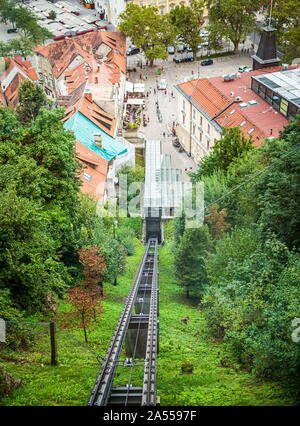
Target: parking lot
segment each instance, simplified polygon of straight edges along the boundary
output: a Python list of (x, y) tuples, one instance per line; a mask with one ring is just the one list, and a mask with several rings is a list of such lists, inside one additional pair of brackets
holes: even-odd
[[(94, 10), (86, 8), (79, 0), (67, 1), (57, 1), (56, 3), (52, 3), (46, 0), (41, 0), (33, 1), (24, 2), (24, 5), (30, 9), (37, 16), (39, 25), (49, 30), (53, 35), (53, 39), (49, 39), (46, 43), (47, 44), (55, 40), (59, 40), (93, 31), (104, 30), (113, 31), (114, 27), (106, 22), (99, 19), (99, 17)], [(3, 41), (18, 37), (17, 33), (7, 33), (7, 30), (13, 26), (10, 24), (6, 25), (1, 23), (0, 28), (0, 36)], [(53, 19), (49, 18), (49, 14), (51, 17), (51, 11), (55, 11), (56, 17)]]
[[(39, 0), (37, 1), (32, 1), (27, 3), (27, 7), (33, 11), (39, 19), (39, 25), (51, 31), (54, 37), (54, 40), (59, 40), (64, 38), (82, 34), (100, 29), (106, 30), (109, 29), (107, 22), (100, 20), (95, 11), (84, 7), (79, 0), (71, 2), (65, 1), (59, 1), (55, 3), (51, 3), (45, 0)], [(55, 11), (56, 17), (53, 19), (49, 18), (49, 14), (51, 17), (51, 11)]]

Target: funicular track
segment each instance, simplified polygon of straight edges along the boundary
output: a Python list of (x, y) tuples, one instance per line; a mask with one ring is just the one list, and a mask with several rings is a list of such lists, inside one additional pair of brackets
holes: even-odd
[[(156, 360), (158, 348), (158, 239), (150, 238), (147, 243), (144, 253), (114, 333), (91, 394), (87, 406), (123, 405), (134, 406), (156, 406)], [(124, 387), (113, 387), (114, 376), (119, 365), (131, 367), (130, 379), (134, 367), (144, 365), (144, 376), (140, 387), (132, 387), (130, 382)], [(121, 353), (124, 341), (131, 356), (124, 361), (120, 360)]]

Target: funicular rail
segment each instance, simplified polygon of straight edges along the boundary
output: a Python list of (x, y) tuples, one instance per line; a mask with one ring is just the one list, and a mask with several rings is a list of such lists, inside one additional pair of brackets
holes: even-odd
[(146, 359), (144, 373), (144, 377), (142, 401), (142, 406), (156, 405), (156, 362), (158, 343), (157, 314), (158, 316), (158, 252), (157, 254), (158, 249), (156, 240), (151, 240), (150, 243), (155, 241), (155, 249), (154, 258), (152, 286), (148, 328), (146, 351)]
[[(114, 333), (91, 394), (87, 406), (100, 406), (111, 405), (112, 401), (117, 401), (117, 405), (156, 405), (156, 357), (158, 340), (157, 317), (158, 309), (157, 305), (158, 301), (158, 243), (156, 239), (150, 239), (147, 244), (141, 261)], [(120, 356), (130, 323), (138, 322), (140, 330), (141, 321), (148, 323), (147, 342), (145, 349), (145, 356), (144, 379), (141, 388), (131, 388), (129, 383), (126, 388), (113, 388), (113, 382), (117, 367), (121, 363)], [(145, 287), (151, 292), (149, 308), (149, 314), (144, 315), (142, 311), (139, 315), (133, 315), (133, 309), (137, 300), (138, 292), (142, 290), (145, 295)], [(145, 284), (144, 277), (151, 279), (151, 285)]]

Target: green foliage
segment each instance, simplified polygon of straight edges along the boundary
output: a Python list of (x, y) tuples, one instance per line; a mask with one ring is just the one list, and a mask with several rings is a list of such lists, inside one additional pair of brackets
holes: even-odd
[(300, 57), (300, 23), (299, 4), (294, 2), (294, 0), (274, 0), (273, 4), (271, 25), (276, 28), (276, 36), (277, 44), (281, 46), (283, 53), (282, 61), (284, 62), (291, 63), (293, 59)]
[[(235, 359), (247, 369), (261, 378), (271, 378), (280, 381), (292, 389), (299, 381), (300, 361), (298, 344), (292, 341), (292, 320), (299, 316), (300, 285), (299, 228), (300, 195), (299, 191), (300, 153), (299, 147), (300, 117), (298, 117), (282, 131), (279, 138), (264, 143), (259, 147), (246, 147), (245, 151), (236, 149), (221, 143), (203, 163), (199, 172), (193, 175), (194, 181), (203, 180), (205, 189), (204, 193), (206, 205), (213, 205), (217, 198), (221, 209), (225, 209), (228, 214), (227, 219), (231, 225), (227, 234), (222, 233), (222, 238), (214, 241), (214, 246), (204, 257), (203, 276), (206, 276), (202, 306), (207, 323), (214, 337), (225, 341)], [(185, 252), (187, 256), (193, 251), (194, 244), (186, 240)], [(195, 286), (202, 284), (200, 278)]]
[[(172, 262), (173, 252), (165, 245), (159, 249), (160, 297), (160, 348), (157, 361), (157, 392), (163, 406), (209, 406), (213, 405), (232, 406), (289, 406), (298, 404), (292, 391), (271, 381), (261, 381), (239, 367), (224, 344), (214, 342), (209, 335), (204, 316), (191, 301), (182, 300), (180, 288), (173, 285), (174, 273)], [(16, 362), (3, 361), (4, 367), (16, 377), (22, 379), (23, 386), (1, 401), (2, 405), (13, 406), (61, 405), (74, 406), (85, 406), (99, 371), (99, 364), (93, 354), (58, 329), (57, 338), (58, 365), (54, 368), (49, 365), (49, 334), (43, 335), (34, 351), (15, 353), (10, 352), (8, 356)], [(102, 304), (103, 310), (101, 323), (93, 322), (88, 326), (89, 348), (104, 357), (106, 352), (142, 255), (144, 248), (140, 242), (136, 240), (135, 255), (128, 258), (125, 272), (118, 280), (118, 286), (108, 286)], [(116, 385), (125, 385), (128, 381), (128, 371), (124, 368), (119, 368), (115, 379)], [(181, 366), (184, 360), (189, 360), (194, 366), (193, 375), (181, 374)], [(67, 331), (78, 340), (83, 342), (82, 331), (77, 326)], [(59, 313), (70, 310), (69, 306), (61, 301)], [(188, 315), (191, 319), (187, 324), (182, 324), (180, 319)], [(143, 366), (139, 369), (141, 381), (143, 376)]]
[(152, 66), (155, 59), (168, 59), (168, 54), (165, 47), (171, 45), (175, 38), (174, 30), (170, 23), (168, 15), (159, 15), (157, 7), (140, 7), (134, 4), (128, 3), (126, 9), (120, 16), (119, 30), (128, 36), (137, 48), (141, 49), (145, 55), (146, 59), (150, 61), (150, 66)]
[(250, 2), (247, 0), (207, 0), (209, 21), (209, 29), (210, 35), (209, 37), (211, 46), (215, 48), (220, 48), (222, 38), (229, 40), (233, 43), (235, 52), (238, 52), (238, 45), (242, 39), (246, 38), (246, 36), (256, 28), (255, 12), (265, 3), (261, 0), (255, 0)]
[(249, 141), (244, 135), (239, 127), (235, 127), (233, 128), (223, 128), (221, 139), (216, 141), (213, 147), (211, 154), (207, 156), (205, 156), (201, 163), (199, 170), (196, 175), (192, 174), (194, 178), (198, 179), (202, 176), (211, 176), (216, 170), (227, 171), (229, 166), (234, 160), (253, 148), (251, 136)]
[(29, 123), (31, 120), (35, 120), (41, 108), (46, 106), (48, 102), (45, 94), (42, 88), (38, 85), (29, 80), (25, 80), (21, 85), (18, 91), (18, 98), (19, 104), (17, 108), (18, 118), (20, 122), (24, 124)]
[(205, 258), (210, 246), (210, 240), (207, 226), (202, 226), (204, 227), (194, 229), (190, 227), (186, 229), (175, 252), (175, 272), (177, 281), (179, 285), (184, 287), (188, 298), (191, 290), (198, 295), (202, 294), (205, 287), (206, 281)]
[(37, 44), (45, 42), (47, 38), (52, 38), (52, 33), (48, 30), (38, 25), (38, 20), (34, 13), (29, 8), (22, 5), (18, 4), (13, 0), (2, 0), (0, 3), (0, 11), (1, 21), (6, 23), (10, 21), (14, 27), (18, 28), (19, 32), (19, 37), (5, 42), (0, 42), (0, 52), (1, 56), (13, 56), (20, 53), (25, 58), (31, 54)]
[(193, 0), (190, 2), (190, 6), (176, 6), (174, 9), (170, 11), (170, 19), (172, 24), (175, 28), (176, 33), (178, 37), (193, 50), (194, 57), (196, 59), (197, 47), (203, 40), (200, 34), (201, 25), (202, 25), (204, 21), (203, 18), (204, 2), (197, 0)]

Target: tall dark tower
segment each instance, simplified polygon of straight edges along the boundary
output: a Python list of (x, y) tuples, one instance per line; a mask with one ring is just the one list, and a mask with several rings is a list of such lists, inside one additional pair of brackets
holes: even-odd
[(275, 37), (275, 28), (269, 26), (265, 26), (263, 30), (257, 52), (251, 56), (253, 60), (253, 70), (261, 69), (263, 68), (275, 66), (279, 64), (280, 60), (277, 56), (277, 51)]

